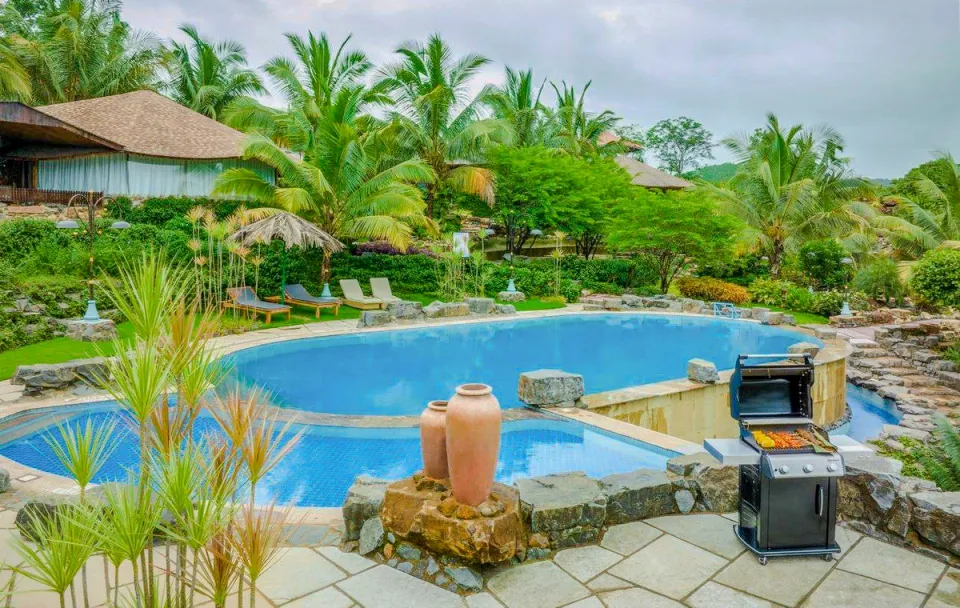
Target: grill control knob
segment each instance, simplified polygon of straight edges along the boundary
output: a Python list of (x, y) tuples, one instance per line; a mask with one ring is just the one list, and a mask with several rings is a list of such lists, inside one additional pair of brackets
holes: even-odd
[(837, 469), (837, 465), (833, 463), (828, 463), (830, 464), (827, 464), (826, 468), (828, 472), (835, 472)]
[(790, 467), (786, 465), (781, 465), (778, 470), (782, 474), (788, 474), (790, 471)]
[(803, 466), (803, 470), (805, 473), (809, 473), (813, 472), (813, 467), (811, 464), (807, 464)]

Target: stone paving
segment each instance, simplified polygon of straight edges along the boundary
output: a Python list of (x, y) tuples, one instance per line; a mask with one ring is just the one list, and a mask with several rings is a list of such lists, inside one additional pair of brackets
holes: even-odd
[[(925, 556), (838, 527), (838, 542), (844, 551), (830, 563), (817, 558), (771, 559), (765, 567), (738, 543), (732, 531), (734, 515), (696, 514), (655, 518), (611, 527), (600, 545), (561, 550), (548, 560), (494, 568), (487, 572), (484, 592), (462, 597), (364, 557), (322, 544), (289, 548), (260, 581), (258, 606), (293, 608), (562, 608), (683, 608), (764, 608), (800, 606), (806, 608), (943, 608), (960, 606), (960, 570)], [(42, 608), (58, 606), (57, 599), (28, 582), (18, 586), (13, 608)], [(8, 543), (13, 528), (13, 511), (0, 511), (0, 559), (9, 562), (13, 555)], [(328, 526), (302, 534), (304, 542), (329, 543), (332, 537)], [(103, 606), (102, 585), (92, 584), (92, 605)], [(99, 558), (88, 570), (91, 582), (103, 575)]]

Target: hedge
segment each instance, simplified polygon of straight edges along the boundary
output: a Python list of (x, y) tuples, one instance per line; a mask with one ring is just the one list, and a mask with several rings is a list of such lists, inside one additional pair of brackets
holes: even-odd
[(687, 297), (713, 301), (727, 302), (735, 304), (743, 304), (749, 300), (749, 293), (744, 287), (734, 284), (707, 277), (681, 277), (674, 282), (681, 294)]
[(911, 281), (911, 286), (914, 292), (926, 303), (941, 305), (960, 306), (960, 250), (950, 249), (941, 249), (926, 253), (920, 261), (914, 266)]

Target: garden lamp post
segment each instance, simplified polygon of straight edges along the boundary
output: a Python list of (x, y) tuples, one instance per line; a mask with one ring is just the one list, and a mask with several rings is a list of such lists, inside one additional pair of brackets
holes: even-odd
[[(847, 317), (853, 316), (848, 302), (849, 298), (849, 283), (845, 287), (845, 297), (840, 314), (840, 316)], [(848, 265), (848, 266), (853, 264), (853, 259), (846, 257), (841, 260), (841, 264)]]
[[(73, 196), (69, 199), (64, 215), (68, 215), (71, 207), (76, 207), (76, 217), (80, 218), (83, 207), (85, 206), (87, 218), (83, 226), (87, 233), (88, 249), (88, 297), (87, 308), (83, 317), (84, 321), (95, 322), (100, 320), (94, 296), (95, 270), (94, 244), (99, 232), (96, 227), (96, 212), (98, 208), (105, 208), (108, 202), (114, 201), (106, 196), (96, 197), (93, 191), (86, 193), (80, 193)], [(82, 222), (75, 219), (66, 218), (55, 223), (58, 229), (71, 230), (80, 230)], [(111, 223), (110, 228), (120, 230), (129, 228), (130, 224), (122, 219)]]

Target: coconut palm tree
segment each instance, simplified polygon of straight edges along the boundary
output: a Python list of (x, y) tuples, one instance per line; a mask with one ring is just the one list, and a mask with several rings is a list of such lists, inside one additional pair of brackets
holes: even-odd
[(41, 105), (85, 99), (156, 87), (161, 47), (157, 38), (151, 34), (135, 30), (120, 19), (118, 0), (52, 0), (41, 4), (36, 18), (26, 18), (8, 3), (0, 13), (0, 28), (7, 32), (7, 44), (17, 56), (30, 78), (33, 102)]
[(960, 240), (960, 169), (950, 152), (941, 152), (936, 157), (949, 169), (944, 172), (944, 180), (939, 184), (926, 175), (912, 183), (921, 200), (903, 199), (899, 201), (906, 219), (921, 231), (914, 234), (916, 238), (895, 240), (894, 245), (916, 256), (921, 255), (925, 250), (933, 248), (945, 241)]
[(0, 41), (0, 99), (14, 99), (24, 101), (29, 101), (31, 94), (30, 78), (16, 54), (5, 44)]
[(378, 85), (391, 94), (398, 109), (390, 114), (392, 135), (401, 155), (417, 156), (430, 166), (437, 177), (436, 181), (427, 185), (427, 215), (433, 218), (439, 184), (445, 184), (457, 190), (480, 196), (489, 203), (493, 202), (493, 177), (490, 171), (478, 165), (482, 160), (483, 151), (490, 143), (511, 141), (510, 126), (503, 120), (481, 117), (482, 96), (470, 97), (470, 81), (489, 60), (477, 54), (456, 57), (446, 42), (434, 33), (425, 43), (407, 42), (396, 50), (401, 60), (381, 69)]
[(214, 119), (220, 119), (224, 109), (238, 98), (264, 91), (260, 78), (255, 71), (247, 67), (245, 49), (241, 43), (231, 40), (212, 42), (200, 36), (195, 27), (188, 24), (179, 28), (189, 38), (187, 43), (173, 42), (165, 63), (169, 75), (164, 87), (173, 99), (185, 106)]
[(364, 105), (390, 101), (375, 87), (364, 87), (362, 81), (373, 65), (362, 51), (346, 49), (352, 37), (348, 36), (335, 48), (325, 34), (316, 35), (309, 31), (306, 38), (293, 34), (286, 35), (294, 54), (294, 59), (278, 56), (267, 62), (263, 68), (274, 87), (284, 98), (286, 109), (271, 108), (248, 98), (239, 99), (225, 112), (225, 123), (244, 131), (262, 133), (288, 149), (302, 151), (316, 147), (312, 137), (332, 106), (345, 90), (362, 88), (360, 99)]
[(728, 139), (723, 142), (742, 166), (724, 188), (704, 183), (719, 199), (723, 208), (741, 219), (747, 227), (744, 236), (766, 255), (773, 275), (778, 276), (785, 253), (809, 238), (847, 237), (853, 234), (872, 233), (876, 212), (866, 200), (871, 196), (871, 189), (867, 181), (851, 176), (848, 160), (839, 156), (843, 148), (843, 140), (835, 131), (827, 127), (809, 130), (797, 125), (787, 128), (781, 126), (776, 116), (770, 114), (763, 137), (745, 137)]
[(481, 97), (496, 117), (506, 122), (511, 127), (513, 144), (519, 147), (547, 144), (550, 137), (549, 129), (550, 123), (546, 115), (545, 108), (540, 100), (546, 81), (537, 86), (533, 78), (532, 70), (518, 71), (506, 67), (505, 83), (500, 86), (488, 85)]
[[(430, 184), (436, 179), (429, 165), (418, 159), (399, 161), (381, 155), (380, 133), (365, 133), (357, 127), (357, 108), (362, 107), (363, 90), (354, 88), (342, 91), (312, 137), (313, 147), (305, 151), (303, 160), (295, 159), (269, 138), (260, 134), (251, 135), (243, 156), (259, 160), (274, 169), (279, 177), (276, 186), (248, 169), (228, 169), (217, 180), (214, 193), (252, 198), (269, 209), (279, 209), (298, 214), (312, 221), (331, 235), (342, 238), (365, 238), (386, 240), (403, 250), (411, 243), (415, 228), (433, 229), (433, 223), (424, 216), (423, 194), (418, 184)], [(321, 279), (327, 281), (331, 251), (325, 248)], [(270, 213), (261, 209), (250, 212), (255, 216)]]
[(598, 113), (588, 112), (585, 108), (585, 97), (592, 83), (588, 82), (578, 95), (576, 88), (563, 82), (559, 87), (554, 83), (550, 83), (557, 96), (556, 107), (551, 114), (556, 142), (556, 146), (572, 154), (580, 156), (601, 152), (616, 153), (623, 151), (622, 147), (615, 143), (606, 145), (599, 141), (601, 134), (613, 131), (621, 119), (608, 109)]

